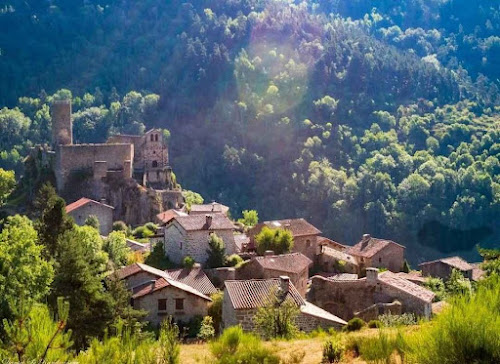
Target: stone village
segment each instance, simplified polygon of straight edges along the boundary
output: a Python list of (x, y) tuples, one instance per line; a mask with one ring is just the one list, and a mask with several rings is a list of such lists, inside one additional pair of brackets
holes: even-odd
[[(150, 222), (158, 223), (158, 232), (146, 244), (127, 239), (127, 245), (133, 251), (148, 253), (155, 244), (162, 244), (165, 256), (180, 268), (185, 257), (189, 256), (196, 262), (192, 267), (162, 270), (140, 263), (121, 267), (111, 279), (123, 280), (132, 293), (132, 305), (147, 312), (146, 320), (156, 325), (169, 316), (184, 323), (197, 316), (206, 316), (212, 295), (220, 291), (224, 292), (222, 308), (222, 328), (240, 324), (244, 330), (254, 330), (254, 316), (272, 294), (278, 294), (281, 303), (287, 300), (298, 308), (297, 326), (306, 333), (320, 327), (324, 329), (341, 329), (351, 318), (358, 317), (366, 321), (376, 319), (383, 314), (399, 315), (405, 313), (428, 319), (433, 315), (434, 293), (422, 285), (428, 275), (446, 280), (455, 269), (471, 280), (480, 280), (482, 270), (458, 257), (449, 257), (420, 264), (421, 271), (405, 271), (405, 247), (397, 242), (364, 234), (354, 246), (348, 246), (323, 237), (321, 231), (304, 219), (288, 217), (282, 220), (264, 221), (246, 230), (231, 220), (228, 207), (216, 202), (187, 206), (169, 163), (168, 147), (161, 130), (153, 129), (142, 135), (113, 135), (104, 144), (73, 144), (70, 101), (58, 101), (53, 104), (53, 146), (46, 153), (56, 177), (57, 190), (69, 203), (65, 210), (79, 225), (83, 225), (89, 216), (98, 217), (101, 235), (105, 236), (112, 231), (113, 222), (120, 220), (134, 226)], [(272, 250), (257, 255), (256, 236), (265, 228), (289, 230), (293, 238), (293, 250), (285, 254), (275, 254)], [(213, 233), (223, 240), (227, 255), (239, 255), (244, 261), (234, 267), (207, 267), (209, 240)]]

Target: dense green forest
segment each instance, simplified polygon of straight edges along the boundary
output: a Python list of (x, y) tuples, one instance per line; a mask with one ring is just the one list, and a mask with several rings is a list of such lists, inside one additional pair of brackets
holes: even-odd
[(500, 228), (500, 3), (490, 0), (379, 0), (281, 1), (277, 0), (171, 1), (152, 0), (137, 2), (121, 0), (51, 1), (9, 0), (0, 9), (0, 104), (6, 107), (0, 110), (0, 167), (23, 173), (22, 160), (30, 146), (50, 141), (50, 96), (64, 87), (73, 93), (74, 131), (77, 142), (101, 142), (112, 132), (141, 132), (153, 126), (169, 129), (171, 163), (182, 186), (201, 193), (207, 200), (216, 199), (231, 206), (234, 216), (244, 209), (257, 209), (261, 219), (303, 216), (318, 226), (327, 236), (347, 244), (354, 243), (365, 233), (393, 239), (407, 246), (414, 262), (443, 253), (474, 251), (475, 244), (495, 246)]

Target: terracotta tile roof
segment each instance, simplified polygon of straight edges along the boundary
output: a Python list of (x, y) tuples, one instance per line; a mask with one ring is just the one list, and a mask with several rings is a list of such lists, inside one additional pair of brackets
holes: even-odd
[(250, 238), (245, 234), (235, 234), (234, 237), (235, 244), (237, 248), (237, 251), (240, 252), (244, 250), (248, 245), (250, 241)]
[(207, 215), (198, 215), (178, 216), (173, 219), (181, 225), (186, 231), (213, 230), (233, 230), (235, 225), (231, 222), (226, 215), (219, 213), (211, 214), (212, 220), (210, 227), (207, 224)]
[(208, 204), (195, 204), (191, 205), (190, 213), (221, 213), (225, 214), (229, 211), (229, 207), (219, 203), (215, 202)]
[(432, 302), (435, 296), (433, 292), (427, 289), (409, 281), (400, 277), (396, 274), (389, 271), (382, 272), (378, 276), (378, 280), (383, 283), (389, 285), (394, 288), (398, 289), (419, 299), (426, 302)]
[(321, 254), (332, 257), (339, 260), (343, 260), (352, 264), (357, 265), (357, 263), (353, 256), (343, 251), (340, 251), (336, 249), (331, 248), (327, 246), (324, 246), (321, 251)]
[(151, 247), (150, 244), (151, 243), (141, 243), (131, 239), (127, 238), (126, 239), (126, 243), (127, 247), (131, 249), (133, 251), (149, 251)]
[(186, 216), (188, 215), (184, 212), (175, 210), (176, 209), (171, 209), (160, 213), (156, 215), (156, 218), (160, 223), (165, 224), (169, 222), (174, 218), (177, 216)]
[[(139, 291), (134, 292), (133, 298), (140, 297), (154, 292), (169, 285), (208, 300), (212, 300), (209, 297), (192, 287), (184, 283), (175, 280), (166, 272), (147, 265), (139, 263), (136, 263), (115, 271), (119, 279), (125, 279), (140, 272), (147, 272), (155, 275), (157, 278), (153, 287), (152, 284), (140, 284), (139, 287), (141, 287)], [(157, 281), (161, 282), (156, 283)]]
[(277, 229), (277, 228), (290, 230), (294, 237), (313, 235), (317, 235), (321, 234), (321, 231), (301, 217), (297, 219), (286, 219), (282, 220), (266, 221), (258, 224), (253, 228), (251, 229), (252, 235), (256, 235), (261, 231), (264, 226), (266, 226), (272, 229)]
[(114, 207), (108, 205), (103, 203), (99, 202), (86, 198), (80, 198), (80, 199), (66, 206), (65, 211), (66, 209), (66, 213), (69, 213), (89, 203), (94, 203), (98, 205), (101, 205), (108, 208), (114, 209)]
[(336, 250), (343, 251), (349, 248), (349, 247), (343, 244), (337, 242), (325, 237), (319, 237), (318, 240), (318, 245), (322, 245)]
[(264, 269), (274, 270), (283, 271), (281, 272), (299, 273), (311, 266), (313, 262), (307, 257), (301, 253), (290, 253), (292, 254), (287, 254), (267, 256), (259, 256), (252, 259)]
[(419, 264), (419, 266), (422, 266), (430, 264), (434, 264), (440, 262), (462, 271), (465, 271), (472, 270), (474, 267), (470, 264), (461, 258), (457, 256), (452, 257), (444, 258), (443, 258), (432, 261), (426, 262)]
[[(262, 307), (266, 302), (271, 294), (279, 290), (280, 284), (280, 279), (268, 279), (266, 280), (260, 279), (254, 280), (229, 280), (225, 281), (225, 294), (227, 294), (235, 310), (242, 309), (250, 309)], [(286, 298), (292, 300), (299, 306), (303, 305), (305, 301), (290, 281), (289, 286), (289, 292)]]
[(117, 277), (120, 279), (125, 279), (131, 276), (141, 272), (147, 272), (154, 275), (158, 277), (158, 278), (163, 277), (170, 279), (171, 277), (166, 272), (148, 265), (140, 263), (135, 263), (130, 265), (129, 265), (120, 269), (116, 271)]
[(358, 256), (366, 258), (370, 258), (388, 246), (393, 244), (403, 248), (405, 247), (403, 246), (394, 242), (394, 241), (370, 237), (362, 240), (360, 242), (346, 250), (346, 253), (356, 256)]
[(206, 295), (210, 295), (217, 292), (217, 290), (205, 273), (204, 273), (202, 269), (198, 267), (195, 267), (191, 269), (177, 269), (167, 270), (167, 273), (175, 280), (188, 285), (194, 288), (202, 293)]
[(417, 284), (421, 284), (425, 283), (426, 279), (426, 278), (421, 275), (421, 273), (413, 272), (411, 273), (399, 272), (397, 273), (396, 273), (399, 277), (410, 281)]
[(347, 325), (347, 322), (325, 310), (305, 300), (305, 304), (300, 307), (300, 309), (301, 313), (326, 320), (329, 321), (334, 322), (341, 325)]
[(337, 281), (349, 281), (358, 280), (358, 276), (357, 274), (345, 273), (339, 273), (335, 274), (329, 275), (326, 277), (328, 280)]

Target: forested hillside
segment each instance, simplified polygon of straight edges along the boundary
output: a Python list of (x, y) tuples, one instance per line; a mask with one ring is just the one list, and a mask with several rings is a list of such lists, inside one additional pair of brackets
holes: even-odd
[(30, 145), (50, 140), (50, 95), (63, 88), (71, 90), (74, 97), (75, 140), (81, 142), (103, 141), (112, 131), (139, 132), (154, 125), (171, 130), (170, 159), (181, 185), (231, 206), (234, 216), (244, 209), (257, 209), (262, 219), (302, 216), (319, 226), (327, 236), (351, 245), (365, 233), (393, 239), (407, 246), (413, 262), (441, 253), (474, 251), (474, 245), (498, 245), (500, 206), (500, 3), (492, 0), (340, 0), (299, 2), (274, 0), (175, 1), (151, 0), (146, 1), (108, 0), (64, 1), (4, 0), (0, 13), (0, 105), (0, 167), (22, 173), (21, 161)]

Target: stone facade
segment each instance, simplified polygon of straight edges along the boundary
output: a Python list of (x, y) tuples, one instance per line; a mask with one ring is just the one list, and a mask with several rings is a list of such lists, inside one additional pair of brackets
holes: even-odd
[(318, 235), (307, 235), (305, 236), (300, 236), (294, 237), (294, 244), (292, 252), (298, 252), (303, 254), (313, 261), (315, 261), (316, 257), (319, 253), (318, 239)]
[[(108, 205), (94, 201), (90, 200), (90, 201), (79, 207), (67, 213), (75, 220), (75, 223), (81, 226), (85, 224), (86, 219), (90, 216), (93, 215), (97, 217), (99, 221), (100, 234), (106, 236), (112, 231), (113, 218), (114, 208)], [(69, 204), (68, 207), (72, 207)]]
[(332, 280), (318, 276), (312, 278), (312, 284), (308, 294), (308, 300), (329, 312), (340, 317), (345, 320), (350, 320), (358, 313), (377, 303), (392, 303), (396, 300), (402, 303), (402, 312), (414, 313), (418, 316), (429, 318), (432, 312), (432, 300), (434, 296), (431, 292), (410, 282), (403, 280), (406, 286), (418, 292), (424, 289), (425, 297), (410, 293), (405, 287), (393, 285), (389, 282), (377, 277), (373, 278), (369, 277), (350, 281), (344, 280), (340, 281)]
[(373, 238), (368, 234), (364, 234), (360, 242), (344, 251), (346, 253), (354, 257), (356, 260), (360, 270), (359, 274), (363, 274), (364, 270), (369, 267), (382, 268), (386, 268), (393, 272), (400, 272), (404, 264), (404, 255), (405, 247), (392, 241), (383, 239)]
[(327, 246), (321, 246), (321, 253), (318, 255), (317, 260), (318, 265), (323, 272), (332, 273), (346, 273), (359, 274), (359, 267), (356, 259), (352, 256), (341, 251), (331, 248)]
[[(168, 286), (164, 288), (147, 295), (133, 299), (133, 304), (134, 308), (139, 309), (146, 310), (148, 313), (145, 319), (154, 325), (159, 326), (163, 320), (169, 316), (173, 317), (175, 321), (181, 321), (186, 322), (196, 316), (206, 316), (208, 308), (209, 301), (197, 296), (184, 291), (172, 286)], [(159, 310), (159, 300), (166, 299), (166, 310)], [(182, 300), (182, 309), (176, 308), (176, 300)]]
[(174, 218), (164, 229), (164, 247), (165, 253), (173, 263), (181, 264), (184, 257), (188, 256), (192, 257), (195, 261), (204, 265), (208, 257), (208, 253), (209, 245), (208, 245), (210, 234), (215, 233), (224, 241), (226, 249), (226, 254), (229, 255), (236, 253), (233, 230), (232, 229), (216, 230), (211, 229), (191, 231), (186, 231)]
[(465, 262), (464, 267), (447, 264), (446, 259), (430, 262), (424, 263), (420, 265), (421, 270), (423, 276), (428, 276), (437, 277), (446, 280), (449, 278), (454, 268), (459, 271), (460, 271), (465, 278), (472, 280), (473, 278), (473, 271), (474, 267)]

